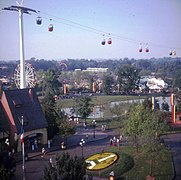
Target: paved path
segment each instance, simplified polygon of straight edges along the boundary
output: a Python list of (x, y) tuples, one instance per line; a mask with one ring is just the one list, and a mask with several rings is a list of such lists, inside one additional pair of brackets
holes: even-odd
[[(55, 142), (54, 140), (53, 145), (50, 149), (47, 150), (47, 154), (42, 159), (41, 154), (41, 150), (35, 151), (29, 153), (29, 159), (26, 163), (26, 180), (33, 180), (31, 179), (37, 180), (43, 177), (44, 172), (44, 168), (48, 163), (50, 158), (52, 158), (54, 163), (57, 155), (63, 152), (67, 152), (74, 156), (74, 155), (81, 156), (82, 154), (82, 150), (79, 144), (81, 139), (84, 138), (86, 141), (85, 147), (84, 145), (83, 149), (83, 153), (84, 157), (87, 157), (97, 152), (104, 150), (109, 147), (109, 139), (115, 135), (113, 131), (108, 131), (104, 132), (96, 130), (95, 137), (94, 139), (93, 133), (93, 129), (89, 129), (87, 130), (80, 128), (76, 134), (68, 138), (67, 143), (68, 141), (68, 148), (65, 150), (60, 150), (60, 142), (62, 141), (59, 137), (55, 138)], [(172, 153), (173, 157), (173, 164), (175, 175), (172, 180), (181, 180), (181, 133), (179, 134), (174, 134), (164, 135), (163, 137), (165, 144), (169, 149)], [(22, 161), (21, 153), (19, 157), (18, 155), (17, 161), (18, 161), (14, 180), (18, 180), (22, 179)], [(93, 180), (105, 180), (107, 179), (102, 179), (98, 177), (94, 177)], [(88, 140), (86, 140), (86, 135), (88, 134)]]
[[(29, 159), (26, 163), (26, 180), (32, 180), (32, 176), (34, 180), (37, 180), (43, 177), (44, 172), (44, 168), (48, 163), (51, 157), (53, 161), (54, 162), (57, 155), (63, 152), (67, 152), (74, 156), (74, 155), (81, 156), (82, 154), (82, 150), (80, 145), (79, 144), (81, 139), (84, 138), (86, 142), (85, 146), (83, 148), (83, 153), (84, 157), (87, 157), (97, 152), (104, 150), (109, 147), (109, 136), (113, 136), (112, 133), (114, 132), (110, 131), (105, 132), (107, 133), (97, 130), (96, 129), (95, 135), (95, 139), (93, 133), (93, 129), (87, 129), (80, 128), (75, 135), (72, 136), (68, 138), (67, 143), (67, 147), (69, 147), (65, 150), (60, 150), (60, 145), (61, 141), (58, 136), (53, 143), (53, 147), (49, 149), (47, 149), (47, 153), (42, 159), (40, 148), (37, 152), (33, 151), (28, 154), (29, 155)], [(14, 180), (18, 180), (22, 179), (22, 157), (20, 153), (17, 159), (18, 163), (17, 164)], [(93, 180), (105, 180), (98, 177), (94, 177)], [(88, 133), (88, 139), (85, 138)]]
[(177, 133), (179, 134), (173, 134), (165, 135), (163, 136), (164, 142), (165, 144), (172, 153), (173, 160), (173, 164), (175, 175), (173, 178), (173, 180), (181, 180), (181, 133)]

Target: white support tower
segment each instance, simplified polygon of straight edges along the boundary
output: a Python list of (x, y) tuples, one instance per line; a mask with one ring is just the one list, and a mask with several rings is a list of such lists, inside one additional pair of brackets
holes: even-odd
[(23, 25), (23, 13), (30, 14), (29, 11), (32, 12), (37, 13), (36, 10), (35, 10), (28, 8), (25, 7), (21, 5), (17, 6), (12, 5), (12, 6), (4, 8), (1, 10), (6, 10), (15, 11), (19, 12), (19, 25), (20, 41), (20, 89), (22, 89), (26, 88), (25, 66), (24, 46), (24, 42)]

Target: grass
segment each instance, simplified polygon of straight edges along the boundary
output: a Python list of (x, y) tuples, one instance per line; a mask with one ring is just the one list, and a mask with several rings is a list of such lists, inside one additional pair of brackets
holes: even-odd
[[(106, 95), (108, 96), (104, 95), (106, 96), (95, 96), (91, 97), (92, 101), (93, 104), (96, 105), (101, 105), (106, 106), (106, 104), (110, 104), (112, 102), (125, 101), (130, 100), (134, 100), (139, 99), (139, 96), (114, 96), (108, 95), (110, 96)], [(66, 108), (75, 106), (75, 99), (62, 99), (58, 102), (60, 103), (62, 108)], [(141, 99), (145, 98), (145, 96), (141, 96)]]
[[(146, 153), (143, 148), (137, 153), (135, 148), (129, 146), (123, 147), (119, 151), (117, 147), (112, 147), (108, 150), (111, 152), (117, 153), (120, 157), (118, 161), (110, 167), (104, 170), (100, 171), (98, 172), (100, 173), (94, 174), (94, 175), (107, 178), (108, 177), (110, 172), (113, 171), (115, 172), (115, 179), (129, 179), (134, 180), (132, 179), (139, 180), (144, 180), (146, 177), (150, 172), (150, 158), (149, 153)], [(152, 175), (155, 176), (155, 179), (164, 180), (170, 180), (173, 174), (172, 166), (171, 161), (171, 154), (166, 150), (162, 147), (157, 156), (154, 157), (153, 162)]]
[[(94, 175), (97, 176), (108, 178), (111, 171), (114, 171), (117, 180), (125, 179), (138, 180), (144, 180), (146, 177), (150, 172), (150, 164), (151, 162), (149, 157), (150, 157), (149, 153), (147, 153), (142, 149), (137, 153), (135, 148), (127, 146), (128, 147), (121, 147), (121, 150), (115, 147), (112, 147), (107, 151), (112, 152), (118, 154), (120, 158), (119, 158), (117, 162), (111, 166), (103, 170), (101, 170), (97, 172), (93, 172)], [(136, 96), (99, 96), (97, 97), (93, 96), (92, 99), (94, 104), (97, 105), (103, 105), (104, 107), (104, 118), (100, 119), (96, 119), (96, 126), (102, 127), (101, 126), (102, 124), (106, 124), (109, 129), (113, 129), (118, 132), (119, 132), (120, 122), (116, 121), (116, 119), (112, 118), (112, 114), (110, 110), (110, 103), (113, 102), (124, 101), (133, 99), (137, 99), (140, 97)], [(152, 170), (153, 174), (154, 175), (156, 180), (170, 180), (173, 175), (172, 162), (171, 153), (166, 150), (163, 145), (161, 150), (159, 151), (158, 155), (154, 157), (153, 162), (153, 166)], [(63, 107), (71, 107), (75, 104), (73, 99), (67, 99), (65, 100), (60, 100), (60, 104), (61, 103)], [(92, 119), (88, 119), (87, 121), (91, 124), (92, 123)], [(123, 105), (125, 108), (128, 104), (124, 103)], [(145, 98), (141, 96), (141, 99)]]
[[(115, 172), (116, 176), (117, 177), (121, 177), (122, 174), (128, 171), (134, 166), (134, 162), (133, 158), (129, 155), (121, 151), (116, 148), (111, 148), (109, 149), (108, 150), (108, 151), (113, 153), (117, 154), (119, 158), (118, 159), (116, 163), (115, 163), (111, 166), (103, 170), (102, 170), (95, 172), (91, 172), (91, 174), (93, 174), (95, 176), (105, 177), (109, 177), (110, 172), (113, 171)], [(90, 174), (90, 171), (88, 171), (88, 174)]]

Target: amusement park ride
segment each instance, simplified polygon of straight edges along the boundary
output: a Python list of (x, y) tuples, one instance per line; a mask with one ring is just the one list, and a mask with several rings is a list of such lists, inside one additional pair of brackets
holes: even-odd
[[(15, 11), (19, 13), (19, 24), (20, 42), (20, 65), (16, 68), (15, 73), (15, 81), (17, 85), (18, 88), (22, 89), (28, 87), (33, 87), (35, 84), (34, 74), (34, 70), (32, 69), (31, 68), (29, 64), (25, 64), (24, 53), (24, 44), (23, 25), (23, 14), (29, 14), (30, 16), (30, 12), (37, 13), (39, 14), (41, 12), (33, 9), (28, 8), (23, 6), (23, 0), (22, 1), (20, 5), (17, 1), (17, 6), (11, 5), (13, 6), (3, 8), (2, 10), (4, 10)], [(107, 42), (108, 45), (111, 45), (112, 43), (111, 33), (107, 33), (108, 38), (106, 41), (104, 33), (103, 35), (103, 40), (101, 41), (101, 45), (105, 46)], [(52, 32), (54, 31), (54, 27), (52, 21), (52, 19), (50, 19), (50, 23), (48, 26), (48, 32)], [(36, 23), (37, 25), (41, 25), (42, 23), (42, 17), (39, 15), (38, 15), (36, 19)], [(175, 56), (176, 54), (176, 50), (172, 50), (172, 48), (169, 53), (170, 56)], [(142, 44), (140, 44), (138, 51), (138, 52), (142, 53), (143, 51)], [(150, 52), (150, 50), (148, 46), (148, 44), (146, 44), (145, 51), (146, 53)], [(113, 38), (114, 37), (118, 39), (119, 36), (116, 37), (114, 34)], [(27, 83), (26, 81), (31, 81), (30, 80), (33, 82), (29, 83), (30, 82)], [(34, 77), (32, 78), (29, 77)], [(28, 78), (27, 76), (28, 74)]]

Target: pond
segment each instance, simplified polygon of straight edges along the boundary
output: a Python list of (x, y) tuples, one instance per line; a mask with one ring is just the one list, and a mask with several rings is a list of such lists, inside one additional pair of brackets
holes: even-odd
[[(101, 107), (99, 106), (94, 106), (93, 112), (90, 114), (88, 118), (96, 119), (99, 118), (103, 118), (104, 116), (104, 112), (103, 112)], [(116, 105), (120, 104), (121, 102), (121, 104), (134, 103), (141, 103), (145, 100), (143, 99), (137, 99), (133, 100), (121, 101), (111, 102), (110, 104), (110, 108), (112, 108)], [(171, 111), (170, 98), (171, 97), (156, 97), (157, 102), (158, 101), (160, 108), (161, 110), (162, 108), (162, 104), (163, 102), (168, 103), (169, 107), (169, 111)], [(76, 117), (78, 116), (74, 113), (73, 112), (73, 108), (63, 108), (62, 111), (64, 111), (67, 115)]]

